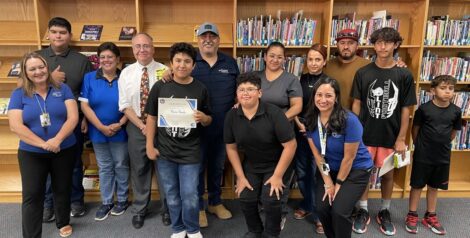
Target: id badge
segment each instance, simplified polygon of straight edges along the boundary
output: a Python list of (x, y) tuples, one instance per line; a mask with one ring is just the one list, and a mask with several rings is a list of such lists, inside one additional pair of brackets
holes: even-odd
[(48, 113), (43, 113), (40, 115), (40, 119), (41, 125), (42, 127), (46, 127), (51, 126), (51, 122), (50, 117)]

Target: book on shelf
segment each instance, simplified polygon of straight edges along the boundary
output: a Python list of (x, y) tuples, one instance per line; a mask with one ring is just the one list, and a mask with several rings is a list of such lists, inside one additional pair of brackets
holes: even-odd
[(369, 189), (380, 189), (381, 187), (381, 177), (379, 176), (380, 168), (373, 167), (369, 180)]
[(19, 76), (21, 72), (21, 62), (17, 61), (18, 62), (14, 62), (11, 67), (7, 75), (9, 77), (19, 77)]
[(240, 19), (237, 23), (237, 46), (265, 46), (275, 41), (283, 43), (286, 46), (308, 46), (313, 44), (314, 35), (317, 23), (315, 19), (303, 17), (303, 12), (301, 9), (290, 18), (281, 19), (281, 14), (279, 10), (276, 19), (270, 15), (266, 16), (261, 15), (246, 19)]
[(336, 37), (338, 32), (344, 29), (355, 29), (358, 33), (359, 38), (357, 43), (360, 45), (371, 45), (370, 40), (370, 36), (375, 30), (380, 29), (384, 27), (391, 27), (398, 31), (399, 27), (399, 19), (393, 19), (391, 15), (387, 15), (386, 10), (381, 10), (379, 11), (374, 11), (370, 19), (356, 19), (356, 13), (348, 13), (343, 16), (336, 15), (332, 17), (332, 21), (330, 39), (330, 45), (336, 45)]
[(470, 82), (470, 57), (440, 57), (436, 54), (432, 54), (430, 50), (426, 50), (423, 55), (423, 58), (420, 70), (420, 81), (430, 81), (435, 77), (441, 75), (450, 75), (457, 79), (458, 82)]
[[(460, 91), (462, 92), (455, 92), (453, 97), (452, 99), (452, 103), (453, 103), (460, 108), (462, 112), (462, 116), (470, 116), (470, 92)], [(433, 99), (433, 95), (431, 92), (424, 90), (420, 90), (418, 97), (420, 105), (425, 103)]]
[[(263, 52), (262, 51), (257, 54), (250, 56), (246, 55), (237, 57), (236, 59), (238, 67), (241, 73), (256, 71), (261, 71), (265, 69), (265, 65)], [(284, 66), (283, 67), (286, 71), (293, 74), (298, 77), (300, 77), (303, 71), (306, 59), (306, 55), (300, 56), (293, 55), (286, 57)]]
[(125, 26), (123, 27), (122, 28), (119, 36), (119, 40), (132, 40), (132, 38), (137, 32), (136, 27), (130, 26)]
[(454, 150), (465, 150), (470, 149), (470, 129), (468, 124), (464, 124), (466, 125), (463, 125), (461, 130), (459, 131), (457, 131), (455, 139), (451, 142), (451, 149)]
[(95, 70), (97, 70), (99, 67), (100, 66), (99, 59), (97, 52), (88, 52), (82, 51), (84, 52), (79, 52), (82, 54), (86, 56), (92, 65), (92, 69)]
[(450, 19), (448, 14), (443, 16), (431, 16), (430, 20), (426, 21), (426, 30), (424, 42), (425, 45), (434, 46), (459, 46), (470, 45), (470, 19), (464, 17), (462, 20)]
[(10, 99), (11, 98), (0, 98), (0, 115), (6, 115), (7, 113), (8, 106)]
[(84, 189), (89, 190), (99, 190), (100, 186), (99, 185), (99, 177), (98, 170), (96, 169), (85, 169), (83, 177), (83, 182), (82, 182)]
[(100, 40), (100, 37), (103, 29), (103, 25), (84, 25), (83, 28), (82, 32), (80, 36), (80, 40), (85, 41), (96, 41)]

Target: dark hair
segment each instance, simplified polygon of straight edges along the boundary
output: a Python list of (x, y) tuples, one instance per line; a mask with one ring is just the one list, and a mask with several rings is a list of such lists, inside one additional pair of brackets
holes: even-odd
[(382, 40), (386, 42), (393, 42), (394, 44), (398, 44), (398, 48), (394, 50), (394, 53), (398, 50), (403, 40), (398, 31), (393, 28), (389, 27), (385, 27), (375, 31), (371, 34), (370, 41), (374, 45), (377, 41)]
[(101, 52), (108, 50), (112, 52), (116, 57), (119, 57), (120, 55), (120, 51), (119, 49), (114, 43), (110, 42), (105, 42), (98, 46), (97, 51), (98, 56), (100, 56)]
[(274, 47), (278, 47), (282, 48), (283, 52), (283, 55), (285, 55), (285, 47), (282, 43), (277, 41), (274, 41), (272, 42), (268, 45), (266, 49), (265, 54), (267, 54), (270, 49)]
[(453, 76), (449, 75), (439, 75), (441, 76), (434, 77), (431, 81), (431, 88), (435, 88), (440, 84), (444, 82), (451, 85), (456, 85), (457, 81)]
[(248, 83), (255, 85), (259, 90), (261, 87), (261, 78), (257, 75), (259, 74), (252, 72), (248, 72), (250, 73), (246, 73), (240, 74), (237, 78), (237, 87), (242, 84), (247, 83)]
[(179, 53), (187, 54), (187, 55), (191, 57), (193, 61), (193, 65), (195, 64), (197, 52), (195, 48), (190, 44), (183, 42), (177, 42), (179, 43), (174, 43), (170, 48), (170, 61), (172, 61), (175, 55)]
[(310, 47), (308, 52), (313, 51), (311, 50), (319, 52), (322, 56), (325, 61), (327, 60), (327, 48), (324, 46), (318, 43), (315, 44)]
[(318, 89), (321, 85), (328, 84), (333, 88), (336, 96), (336, 100), (333, 109), (332, 113), (329, 119), (327, 131), (328, 133), (335, 132), (341, 134), (345, 134), (346, 120), (346, 110), (342, 106), (340, 102), (341, 97), (339, 84), (336, 80), (328, 77), (324, 77), (326, 78), (321, 78), (314, 84), (311, 99), (308, 105), (306, 116), (306, 124), (309, 131), (313, 131), (318, 127), (317, 122), (319, 114), (320, 113), (318, 109), (315, 105), (315, 96)]
[(72, 33), (71, 25), (69, 21), (67, 19), (60, 17), (55, 17), (49, 20), (48, 27), (49, 29), (54, 26), (62, 27), (66, 28), (69, 33)]

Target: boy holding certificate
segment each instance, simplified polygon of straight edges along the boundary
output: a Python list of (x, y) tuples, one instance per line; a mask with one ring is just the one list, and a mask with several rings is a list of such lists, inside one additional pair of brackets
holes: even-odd
[[(174, 73), (173, 81), (166, 83), (159, 81), (151, 89), (145, 111), (148, 115), (147, 120), (146, 151), (148, 158), (157, 160), (158, 172), (166, 195), (172, 223), (172, 238), (187, 237), (191, 238), (202, 237), (199, 225), (199, 202), (197, 190), (198, 184), (198, 176), (201, 163), (200, 152), (200, 132), (201, 126), (208, 126), (212, 121), (211, 113), (209, 107), (209, 97), (206, 87), (201, 83), (190, 76), (195, 64), (196, 50), (188, 43), (175, 43), (170, 49), (170, 65)], [(173, 107), (163, 113), (159, 108), (163, 105)], [(186, 107), (180, 103), (181, 99), (187, 99)], [(186, 123), (189, 117), (193, 117), (192, 123)], [(187, 106), (193, 109), (188, 114)], [(157, 129), (157, 117), (160, 122)], [(173, 120), (166, 120), (171, 116)], [(180, 116), (181, 120), (174, 120)]]

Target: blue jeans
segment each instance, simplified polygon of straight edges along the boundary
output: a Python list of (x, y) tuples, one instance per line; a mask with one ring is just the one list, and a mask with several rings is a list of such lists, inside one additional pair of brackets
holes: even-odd
[(117, 200), (119, 202), (126, 202), (128, 199), (128, 190), (129, 168), (129, 159), (127, 142), (110, 142), (106, 143), (93, 143), (94, 151), (96, 155), (96, 159), (99, 169), (100, 190), (101, 194), (102, 203), (106, 205), (113, 203), (113, 198), (114, 190), (116, 190)]
[[(77, 205), (81, 206), (84, 205), (84, 199), (83, 176), (83, 165), (81, 157), (82, 156), (84, 140), (84, 136), (80, 128), (82, 116), (80, 116), (79, 122), (73, 132), (76, 138), (77, 143), (76, 144), (77, 147), (75, 157), (76, 160), (72, 176), (72, 186), (71, 201), (71, 205)], [(53, 198), (50, 174), (47, 178), (45, 195), (44, 206), (46, 208), (54, 208), (53, 202)]]
[[(199, 201), (199, 209), (204, 211), (204, 201), (203, 197), (205, 190), (205, 171), (207, 167), (207, 182), (208, 200), (208, 204), (212, 206), (218, 205), (222, 203), (221, 196), (222, 191), (221, 188), (225, 159), (226, 159), (225, 152), (225, 145), (223, 141), (222, 133), (209, 133), (201, 137), (201, 151), (202, 165), (200, 169), (199, 176), (199, 185), (198, 189)], [(204, 129), (208, 131), (209, 127)], [(223, 129), (219, 130), (222, 131)]]
[(314, 220), (317, 221), (318, 217), (316, 212), (315, 197), (315, 185), (316, 181), (315, 177), (316, 169), (316, 164), (311, 150), (309, 146), (307, 138), (301, 134), (297, 133), (297, 147), (295, 155), (295, 169), (297, 176), (297, 182), (300, 190), (304, 198), (301, 202), (299, 206), (303, 211), (311, 212)]
[(172, 230), (174, 234), (185, 230), (190, 234), (196, 233), (200, 231), (199, 222), (199, 213), (197, 188), (198, 182), (198, 175), (200, 167), (200, 163), (192, 164), (182, 164), (173, 162), (161, 157), (157, 158), (158, 172), (166, 195), (169, 212), (172, 224)]

